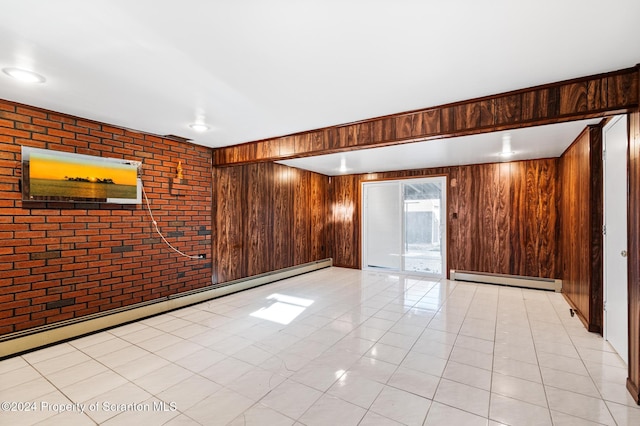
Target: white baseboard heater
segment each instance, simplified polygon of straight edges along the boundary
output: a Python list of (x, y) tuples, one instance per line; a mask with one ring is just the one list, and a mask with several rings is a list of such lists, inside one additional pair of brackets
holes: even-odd
[(0, 336), (0, 359), (6, 358), (21, 353), (99, 331), (209, 300), (273, 282), (332, 266), (333, 260), (329, 258), (321, 260), (223, 283), (215, 284), (207, 287), (173, 295), (154, 300), (120, 308), (22, 331)]
[(562, 280), (523, 276), (502, 274), (496, 274), (459, 270), (450, 270), (450, 280), (464, 281), (478, 283), (494, 284), (545, 290), (551, 290), (558, 292), (562, 292)]

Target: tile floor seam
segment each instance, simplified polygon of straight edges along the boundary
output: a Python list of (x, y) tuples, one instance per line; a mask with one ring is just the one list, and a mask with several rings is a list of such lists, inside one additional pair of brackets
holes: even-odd
[[(487, 419), (487, 421), (490, 421), (490, 409), (487, 410), (487, 416), (480, 416), (476, 413), (469, 411), (463, 409), (459, 407), (450, 405), (445, 402), (437, 401), (440, 404), (446, 405), (457, 410), (460, 410), (473, 415)], [(427, 417), (424, 419), (428, 418), (429, 413), (431, 410), (434, 402), (436, 402), (435, 398), (442, 382), (444, 371), (443, 373), (439, 378), (432, 400), (432, 403), (427, 413)], [(453, 349), (455, 349), (455, 343), (457, 342), (460, 335), (460, 328), (456, 334), (456, 338), (453, 344), (453, 348), (449, 355), (447, 359), (447, 365), (451, 360), (451, 354), (453, 353)], [(465, 319), (471, 305), (471, 301), (465, 311)], [(442, 304), (440, 310), (439, 308), (438, 313), (446, 303), (446, 298)], [(474, 287), (474, 296), (477, 290), (477, 287)], [(428, 326), (424, 329), (428, 328)], [(493, 360), (492, 363), (493, 366)]]
[[(384, 392), (384, 401), (401, 394), (430, 406), (410, 412), (427, 425), (431, 416), (442, 419), (443, 413), (464, 413), (493, 422), (492, 408), (494, 398), (534, 409), (536, 397), (529, 400), (517, 392), (498, 393), (494, 379), (506, 377), (499, 385), (539, 386), (544, 397), (547, 421), (581, 420), (619, 422), (613, 413), (622, 417), (627, 409), (640, 414), (640, 408), (616, 401), (626, 394), (624, 384), (615, 379), (621, 374), (605, 342), (562, 315), (566, 301), (547, 292), (437, 280), (405, 274), (389, 274), (331, 268), (328, 272), (291, 279), (235, 295), (230, 299), (219, 298), (136, 323), (127, 334), (106, 330), (109, 337), (65, 342), (56, 349), (46, 348), (39, 354), (19, 359), (34, 375), (34, 379), (15, 385), (25, 394), (40, 383), (51, 387), (51, 394), (75, 402), (64, 389), (105, 373), (112, 374), (125, 382), (88, 399), (96, 399), (124, 385), (148, 394), (146, 401), (167, 399), (171, 388), (174, 392), (202, 383), (217, 390), (188, 403), (193, 408), (224, 389), (228, 398), (237, 394), (239, 414), (231, 420), (250, 423), (266, 404), (261, 403), (283, 383), (296, 383), (314, 389), (291, 376), (309, 363), (327, 361), (327, 365), (349, 364), (342, 374), (321, 390), (295, 421), (301, 424), (316, 420), (320, 407), (341, 407), (359, 418), (354, 424), (379, 419), (399, 420), (371, 409)], [(246, 319), (272, 291), (316, 300), (316, 305), (289, 325), (275, 326), (267, 320)], [(169, 368), (171, 376), (163, 382), (150, 382), (149, 390), (140, 383), (148, 374), (129, 380), (121, 372), (119, 357), (136, 356), (136, 360), (153, 354), (162, 365), (152, 371), (161, 378), (163, 368)], [(259, 344), (287, 334), (287, 327), (297, 324), (314, 324), (307, 335), (318, 330), (310, 353), (320, 350), (313, 358), (287, 356), (285, 351), (305, 344), (298, 338), (280, 340), (271, 348)], [(243, 389), (255, 376), (266, 393), (238, 392), (228, 387), (237, 380), (219, 383), (205, 370), (226, 360), (237, 360), (243, 381), (233, 388)], [(334, 386), (358, 364), (357, 376), (376, 381), (380, 389), (371, 389), (364, 398), (356, 399), (334, 392)], [(475, 407), (486, 409), (486, 418), (455, 400), (453, 389), (478, 390), (479, 402), (488, 399)], [(568, 397), (577, 404), (599, 401), (592, 414), (575, 408), (552, 409), (551, 395)], [(179, 408), (176, 415), (161, 421), (171, 424), (186, 420), (203, 425), (206, 403), (195, 418), (189, 408)], [(85, 373), (102, 372), (64, 386), (59, 374), (82, 365)], [(490, 370), (477, 370), (472, 358), (488, 349), (484, 342), (491, 342)], [(204, 345), (221, 332), (230, 339), (224, 352), (216, 351), (217, 341)], [(573, 351), (586, 375), (561, 367), (573, 358), (569, 350)], [(435, 400), (443, 383), (468, 387), (449, 387), (446, 404)], [(534, 354), (526, 354), (527, 339), (521, 339), (519, 324), (525, 324)], [(125, 338), (128, 334), (153, 330), (150, 337), (132, 342)], [(540, 382), (532, 375), (514, 373), (530, 364), (535, 365)], [(194, 355), (211, 358), (192, 366), (179, 361)], [(369, 352), (377, 343), (390, 350), (377, 356)], [(554, 381), (544, 377), (556, 370), (565, 374)], [(424, 371), (411, 368), (432, 361), (436, 362)], [(455, 348), (464, 349), (469, 354), (462, 358), (455, 356)], [(292, 419), (290, 415), (269, 407), (276, 414)], [(376, 328), (367, 330), (365, 323), (371, 319)], [(241, 347), (262, 349), (249, 351), (243, 356)], [(497, 364), (498, 359), (506, 356), (510, 363)], [(413, 316), (422, 307), (426, 308), (425, 315)], [(342, 342), (346, 355), (342, 356), (337, 349)], [(596, 390), (578, 387), (589, 382)], [(562, 355), (560, 363), (547, 362)], [(97, 425), (97, 420), (87, 416), (87, 421)], [(151, 339), (158, 339), (148, 345), (139, 345)], [(405, 381), (413, 375), (421, 380)], [(397, 419), (409, 418), (398, 412)], [(142, 346), (161, 347), (155, 351)], [(354, 389), (367, 384), (363, 380)], [(604, 362), (597, 361), (601, 352)], [(466, 381), (460, 374), (469, 374)]]
[[(535, 337), (532, 332), (531, 334), (533, 346), (533, 352), (535, 356), (538, 372), (540, 376), (542, 383), (542, 388), (544, 393), (546, 404), (547, 412), (552, 425), (553, 423), (553, 418), (551, 414), (551, 406), (546, 388), (544, 384), (544, 378), (542, 374), (538, 352), (536, 348), (536, 341)], [(526, 301), (526, 297), (523, 297), (525, 308), (524, 310), (528, 325), (530, 330), (532, 330), (532, 325), (530, 316), (527, 308)], [(546, 299), (549, 300), (547, 295)], [(554, 309), (554, 313), (557, 315)]]
[[(44, 375), (28, 360), (22, 357), (24, 361), (36, 371), (37, 371), (41, 378), (46, 381), (68, 400), (72, 403), (76, 403), (79, 404), (83, 401), (75, 401), (54, 383), (48, 378)], [(87, 414), (82, 413), (85, 417), (91, 421), (96, 425), (99, 423), (97, 422)], [(56, 416), (54, 415), (48, 417), (50, 418)], [(34, 379), (37, 380), (39, 379)]]
[[(129, 379), (118, 372), (98, 359), (85, 352), (81, 349), (75, 348), (79, 351), (90, 357), (90, 358), (104, 367), (109, 371), (121, 377), (128, 383), (130, 383), (150, 394), (152, 398), (156, 398), (161, 401), (168, 402), (161, 398), (156, 394), (149, 391), (139, 385), (136, 380), (140, 378), (133, 379)], [(126, 341), (129, 347), (137, 347), (151, 354), (155, 355), (155, 353), (141, 347), (136, 343)], [(82, 403), (82, 401), (75, 401), (67, 395), (61, 390), (58, 390), (64, 394), (66, 398), (73, 402), (78, 403)], [(192, 371), (193, 375), (197, 375), (205, 379), (217, 383), (210, 379)], [(147, 373), (148, 374), (152, 373), (164, 367), (160, 367)], [(160, 358), (164, 359), (170, 363), (176, 365), (171, 361), (166, 359), (159, 356)], [(185, 412), (178, 410), (182, 415), (187, 415)], [(117, 417), (118, 414), (114, 415), (110, 419)], [(201, 399), (198, 403), (206, 399), (206, 397)], [(184, 379), (184, 380), (177, 383), (176, 385), (182, 382), (188, 379)], [(223, 386), (218, 383), (218, 385)], [(98, 395), (99, 396), (105, 393)], [(97, 422), (94, 423), (98, 424)]]
[[(601, 401), (606, 401), (600, 389), (595, 383), (594, 379), (591, 374), (587, 366), (574, 341), (571, 337), (571, 334), (567, 328), (565, 324), (559, 316), (558, 311), (554, 305), (554, 310), (559, 318), (563, 328), (568, 335), (571, 342), (572, 346), (578, 354), (580, 361), (587, 372), (589, 378), (593, 384), (600, 397)], [(614, 414), (611, 410), (608, 404), (604, 403), (605, 406), (609, 415), (614, 421), (615, 424), (617, 424)], [(560, 389), (566, 391), (566, 389)], [(564, 414), (570, 414), (569, 412)]]

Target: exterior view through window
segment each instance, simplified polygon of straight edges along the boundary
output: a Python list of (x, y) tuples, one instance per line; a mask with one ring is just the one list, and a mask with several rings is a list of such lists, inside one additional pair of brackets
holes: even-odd
[(446, 177), (441, 177), (363, 183), (363, 256), (365, 269), (381, 269), (417, 273), (438, 277), (445, 276), (446, 264)]

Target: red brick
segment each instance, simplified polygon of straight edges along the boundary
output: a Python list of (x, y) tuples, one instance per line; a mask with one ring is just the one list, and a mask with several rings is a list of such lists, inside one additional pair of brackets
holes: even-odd
[(35, 312), (39, 312), (43, 311), (43, 305), (39, 305), (35, 306), (31, 305), (29, 306), (23, 307), (15, 309), (15, 315), (19, 315), (28, 314)]
[(49, 128), (59, 129), (63, 128), (61, 123), (45, 119), (46, 118), (34, 118), (32, 121), (33, 124), (44, 127)]
[(63, 313), (65, 314), (60, 314), (52, 316), (47, 318), (46, 323), (49, 324), (73, 318), (73, 313)]
[(105, 139), (111, 139), (113, 138), (113, 134), (97, 130), (91, 130), (90, 133), (91, 135), (99, 137)]
[[(23, 130), (30, 132), (46, 133), (46, 128), (44, 127), (31, 124), (23, 123), (16, 123), (16, 129)], [(1, 126), (1, 121), (0, 124)]]
[(32, 138), (37, 141), (40, 141), (54, 143), (58, 143), (62, 140), (60, 139), (62, 138), (54, 136), (50, 135), (37, 133), (33, 133)]
[(85, 127), (96, 130), (100, 130), (102, 127), (99, 123), (82, 120), (77, 120), (76, 125), (78, 126)]
[[(32, 273), (37, 274), (47, 274), (60, 271), (60, 269), (61, 269), (59, 265), (53, 265), (51, 266), (46, 266), (35, 268), (32, 269)], [(47, 275), (48, 279), (49, 278), (51, 276)]]
[(70, 124), (63, 124), (63, 129), (70, 132), (84, 134), (89, 133), (89, 131), (86, 127), (82, 127)]
[(29, 320), (29, 315), (24, 315), (20, 316), (15, 316), (8, 318), (0, 320), (0, 326), (18, 324)]
[(4, 111), (8, 111), (12, 112), (16, 111), (16, 105), (7, 101), (0, 99), (0, 110)]
[[(15, 262), (14, 264), (14, 268), (19, 269), (37, 268), (45, 265), (45, 261), (43, 260), (32, 260), (28, 261), (20, 262)], [(33, 269), (32, 269), (31, 273), (34, 273)]]
[(0, 111), (0, 118), (6, 119), (15, 122), (19, 122), (30, 123), (32, 119), (30, 116), (24, 115), (19, 113), (15, 113), (4, 111)]
[(61, 115), (57, 113), (50, 113), (49, 116), (50, 119), (56, 121), (69, 124), (76, 124), (76, 119), (69, 116)]
[(25, 307), (30, 305), (30, 301), (28, 300), (17, 300), (13, 302), (3, 303), (3, 309), (13, 309), (18, 308)]
[(45, 118), (48, 116), (45, 112), (30, 108), (28, 108), (19, 106), (15, 109), (18, 114), (26, 115), (39, 118)]

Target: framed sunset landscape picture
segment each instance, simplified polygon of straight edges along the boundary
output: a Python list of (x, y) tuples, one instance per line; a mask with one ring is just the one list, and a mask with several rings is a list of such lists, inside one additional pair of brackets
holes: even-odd
[(141, 187), (140, 174), (142, 162), (137, 161), (72, 153), (22, 146), (22, 197), (24, 201), (103, 202), (101, 203), (141, 204)]

